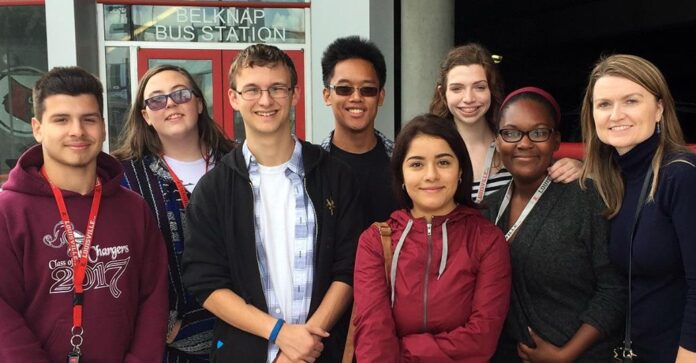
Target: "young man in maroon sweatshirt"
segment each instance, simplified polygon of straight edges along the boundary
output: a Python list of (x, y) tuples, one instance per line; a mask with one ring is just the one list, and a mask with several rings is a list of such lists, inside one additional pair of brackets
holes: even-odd
[(0, 362), (160, 362), (165, 340), (168, 307), (165, 245), (149, 209), (141, 197), (120, 187), (122, 170), (119, 162), (101, 151), (105, 135), (105, 125), (102, 116), (102, 86), (98, 79), (78, 67), (53, 68), (36, 83), (33, 92), (35, 117), (32, 121), (33, 134), (38, 143), (23, 154), (0, 192), (0, 316)]

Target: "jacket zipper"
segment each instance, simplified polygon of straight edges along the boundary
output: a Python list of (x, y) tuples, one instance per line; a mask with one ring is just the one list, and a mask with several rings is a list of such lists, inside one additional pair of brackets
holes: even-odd
[[(304, 191), (306, 193), (307, 197), (315, 218), (314, 224), (314, 245), (313, 250), (317, 249), (318, 243), (318, 231), (319, 225), (318, 218), (315, 206), (314, 205), (309, 193), (307, 189), (307, 184), (306, 177), (303, 177), (303, 181)], [(314, 251), (314, 256), (317, 257), (318, 255), (317, 251)], [(314, 265), (314, 261), (312, 261), (312, 265)]]
[[(303, 177), (303, 181), (304, 191), (306, 193), (308, 202), (308, 206), (311, 206), (315, 219), (314, 224), (314, 244), (313, 248), (314, 256), (315, 261), (311, 261), (312, 267), (312, 271), (316, 271), (316, 262), (315, 262), (318, 257), (318, 247), (319, 243), (318, 238), (318, 233), (319, 223), (317, 214), (316, 209), (313, 202), (307, 189), (307, 184), (306, 177)], [(311, 277), (313, 282), (312, 283), (312, 292), (310, 295), (310, 304), (314, 290), (314, 283), (317, 280), (313, 277)]]
[(427, 309), (428, 297), (429, 271), (431, 266), (432, 258), (432, 223), (428, 221), (427, 226), (427, 242), (428, 248), (426, 266), (424, 280), (423, 306), (423, 331), (426, 332), (427, 330), (428, 308)]
[[(257, 227), (256, 225), (255, 208), (255, 202), (256, 202), (254, 194), (254, 189), (252, 181), (250, 180), (249, 182), (250, 190), (252, 194), (252, 204), (251, 202), (252, 208), (252, 215), (254, 223), (254, 232)], [(257, 251), (257, 261), (259, 256)], [(255, 238), (254, 236), (254, 240), (256, 244)]]

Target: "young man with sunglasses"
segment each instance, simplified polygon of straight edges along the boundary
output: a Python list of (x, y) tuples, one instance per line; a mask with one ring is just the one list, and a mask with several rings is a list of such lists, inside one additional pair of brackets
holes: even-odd
[(290, 57), (274, 46), (258, 44), (244, 49), (231, 65), (229, 73), (229, 100), (234, 109), (240, 112), (244, 123), (246, 138), (245, 143), (221, 159), (216, 167), (203, 177), (194, 191), (187, 211), (188, 229), (183, 263), (185, 284), (193, 295), (218, 318), (214, 332), (211, 359), (221, 362), (337, 362), (341, 360), (347, 330), (348, 306), (351, 300), (354, 257), (360, 225), (357, 195), (349, 168), (317, 146), (301, 141), (291, 134), (291, 111), (299, 99), (296, 71)]
[(334, 115), (335, 129), (320, 145), (333, 156), (347, 163), (354, 173), (362, 195), (363, 228), (376, 221), (385, 221), (398, 206), (391, 190), (391, 175), (389, 163), (394, 143), (374, 127), (378, 109), (383, 103), (385, 95), (386, 69), (384, 57), (379, 49), (370, 41), (353, 36), (337, 39), (327, 47), (321, 60), (324, 86), (323, 98), (326, 105), (331, 107)]
[(161, 361), (167, 324), (167, 259), (161, 235), (149, 209), (142, 198), (120, 186), (122, 171), (120, 163), (101, 151), (106, 134), (102, 113), (103, 89), (98, 79), (78, 67), (53, 68), (38, 81), (33, 89), (34, 117), (32, 121), (33, 135), (38, 143), (22, 155), (0, 194), (0, 319), (0, 362), (154, 362)]

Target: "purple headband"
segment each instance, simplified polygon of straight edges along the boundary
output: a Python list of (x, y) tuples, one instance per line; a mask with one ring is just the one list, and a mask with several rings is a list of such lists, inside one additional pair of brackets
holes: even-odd
[(561, 113), (559, 105), (555, 99), (551, 94), (544, 90), (540, 88), (536, 87), (525, 87), (516, 90), (507, 95), (503, 101), (501, 105), (500, 110), (502, 111), (505, 106), (511, 98), (519, 94), (526, 93), (531, 93), (536, 94), (542, 97), (548, 101), (552, 105), (556, 112), (555, 120), (557, 125), (560, 124)]

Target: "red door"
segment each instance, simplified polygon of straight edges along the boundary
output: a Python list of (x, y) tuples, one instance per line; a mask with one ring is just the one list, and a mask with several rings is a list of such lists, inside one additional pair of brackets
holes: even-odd
[[(228, 69), (240, 50), (206, 50), (154, 49), (140, 48), (138, 52), (138, 78), (140, 79), (148, 69), (160, 64), (173, 64), (181, 67), (189, 71), (201, 89), (208, 105), (209, 112), (224, 131), (228, 137), (244, 140), (244, 131), (243, 122), (239, 113), (233, 110), (229, 103), (227, 94), (229, 89), (228, 78)], [(298, 84), (300, 91), (300, 98), (297, 105), (293, 111), (293, 132), (302, 140), (305, 136), (305, 110), (304, 51), (285, 51), (294, 62), (298, 75)]]

